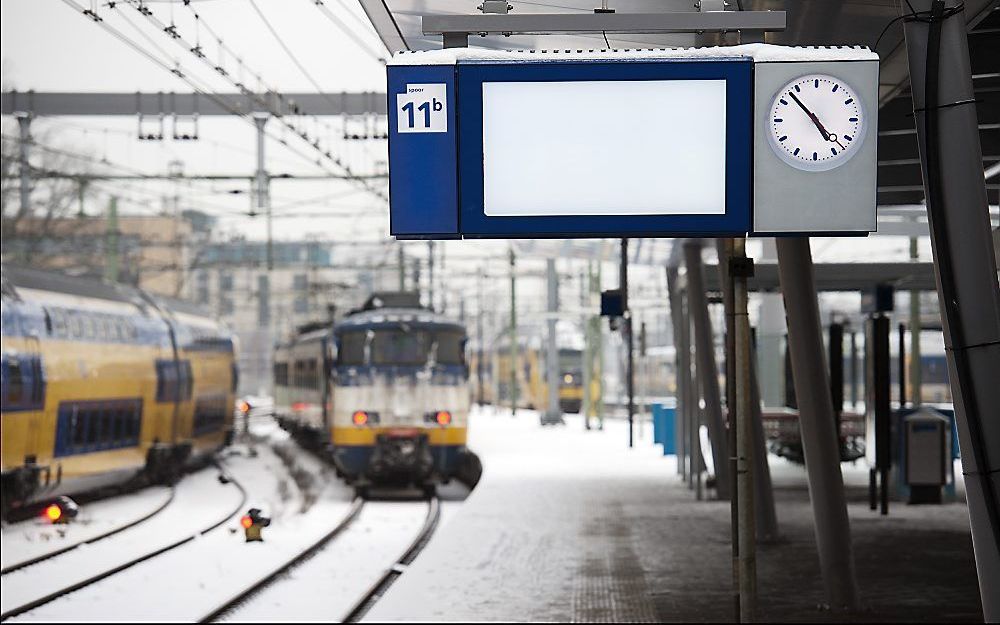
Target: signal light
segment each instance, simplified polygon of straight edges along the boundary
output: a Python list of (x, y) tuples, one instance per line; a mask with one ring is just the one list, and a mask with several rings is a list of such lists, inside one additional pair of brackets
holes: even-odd
[(438, 424), (442, 426), (446, 426), (450, 424), (452, 420), (452, 415), (447, 411), (440, 411), (435, 414), (435, 419)]
[(251, 516), (245, 515), (240, 520), (241, 525), (244, 529), (248, 529), (255, 523)]
[(63, 509), (57, 504), (54, 503), (47, 506), (43, 511), (43, 516), (52, 523), (58, 523), (63, 516)]
[(246, 415), (250, 412), (251, 408), (250, 404), (246, 401), (242, 401), (239, 406), (239, 409), (242, 414)]
[(353, 413), (352, 418), (352, 422), (357, 426), (361, 426), (366, 425), (369, 419), (368, 414), (364, 411), (359, 410)]

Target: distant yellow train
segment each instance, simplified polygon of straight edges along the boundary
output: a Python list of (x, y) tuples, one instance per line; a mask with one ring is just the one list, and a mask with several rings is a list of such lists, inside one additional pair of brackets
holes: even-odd
[[(511, 380), (511, 359), (509, 342), (502, 342), (494, 348), (493, 354), (488, 353), (483, 357), (481, 377), (478, 351), (474, 350), (470, 363), (473, 386), (473, 397), (491, 404), (509, 405), (513, 391)], [(518, 347), (516, 372), (517, 388), (517, 407), (532, 409), (544, 409), (548, 402), (548, 383), (546, 379), (545, 350), (523, 339)], [(564, 346), (558, 349), (558, 394), (561, 411), (568, 413), (577, 413), (581, 411), (583, 402), (583, 350)], [(591, 385), (591, 397), (596, 400), (600, 395), (599, 380), (595, 379)]]
[(234, 337), (221, 325), (186, 303), (166, 300), (131, 287), (6, 266), (2, 270), (2, 323), (0, 329), (2, 388), (0, 447), (3, 510), (59, 495), (73, 494), (143, 478), (156, 482), (172, 481), (184, 465), (201, 459), (228, 442), (231, 436), (237, 378)]

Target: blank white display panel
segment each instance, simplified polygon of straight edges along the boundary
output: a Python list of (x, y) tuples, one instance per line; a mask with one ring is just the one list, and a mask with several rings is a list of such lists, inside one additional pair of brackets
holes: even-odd
[(726, 114), (726, 84), (724, 80), (673, 80), (661, 81), (484, 82), (483, 87), (483, 151), (485, 215), (490, 216), (649, 215), (725, 214)]

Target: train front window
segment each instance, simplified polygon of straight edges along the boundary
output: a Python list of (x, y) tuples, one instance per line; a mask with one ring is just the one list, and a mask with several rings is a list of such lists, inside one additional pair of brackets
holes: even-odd
[(366, 364), (383, 365), (421, 366), (427, 364), (430, 359), (437, 364), (447, 365), (464, 364), (464, 336), (463, 332), (448, 330), (438, 331), (410, 329), (400, 327), (372, 331), (362, 330), (341, 333), (338, 355), (338, 365), (343, 366), (357, 366)]
[(374, 337), (371, 343), (371, 356), (372, 364), (383, 365), (420, 365), (425, 364), (431, 346), (426, 332), (420, 331), (407, 331), (401, 330), (379, 330), (374, 333)]

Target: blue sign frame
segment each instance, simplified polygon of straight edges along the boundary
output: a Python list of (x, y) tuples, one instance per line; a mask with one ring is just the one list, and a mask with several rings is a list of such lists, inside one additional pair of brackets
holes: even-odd
[[(578, 61), (555, 60), (542, 62), (461, 61), (456, 65), (410, 65), (388, 67), (390, 183), (390, 233), (398, 238), (553, 238), (600, 237), (711, 236), (743, 235), (751, 231), (753, 128), (753, 61), (749, 59), (702, 59)], [(726, 114), (725, 213), (721, 215), (592, 215), (570, 216), (486, 216), (484, 207), (483, 136), (483, 82), (694, 80), (726, 80)], [(407, 93), (407, 84), (438, 83), (447, 84), (447, 132), (398, 134), (396, 96)]]

